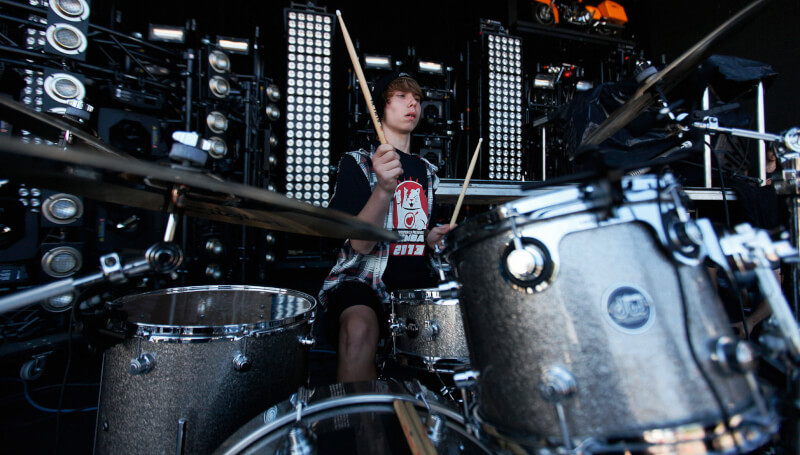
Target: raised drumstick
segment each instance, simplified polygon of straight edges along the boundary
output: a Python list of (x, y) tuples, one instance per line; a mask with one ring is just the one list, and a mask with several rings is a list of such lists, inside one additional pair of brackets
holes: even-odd
[(340, 10), (336, 10), (336, 14), (341, 28), (350, 57), (368, 109), (379, 140), (382, 145), (387, 143), (375, 110), (370, 92), (364, 76), (363, 71), (360, 65), (358, 57), (347, 29), (344, 23)]
[(453, 228), (461, 207), (469, 181), (474, 170), (479, 153), (482, 142), (482, 138), (480, 138), (477, 145), (472, 157), (470, 165), (459, 196), (457, 202), (455, 209), (450, 221), (450, 227)]

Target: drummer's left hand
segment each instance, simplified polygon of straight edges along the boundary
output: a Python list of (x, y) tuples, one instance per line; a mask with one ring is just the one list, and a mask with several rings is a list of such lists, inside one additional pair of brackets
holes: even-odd
[[(437, 243), (442, 250), (444, 247), (444, 238), (447, 233), (451, 231), (451, 228), (449, 224), (443, 224), (435, 227), (429, 231), (426, 238), (426, 242), (428, 246), (433, 249)], [(453, 229), (456, 225), (453, 225)]]

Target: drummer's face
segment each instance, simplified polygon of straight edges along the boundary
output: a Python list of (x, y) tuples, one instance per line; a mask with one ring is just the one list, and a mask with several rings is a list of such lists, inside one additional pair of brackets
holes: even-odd
[(389, 98), (385, 106), (383, 123), (384, 127), (389, 127), (401, 133), (410, 133), (418, 124), (421, 112), (420, 99), (410, 92), (396, 91)]

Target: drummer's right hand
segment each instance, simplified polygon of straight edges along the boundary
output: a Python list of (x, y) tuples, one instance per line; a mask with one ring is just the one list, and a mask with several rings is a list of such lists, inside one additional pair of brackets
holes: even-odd
[(381, 144), (376, 150), (372, 160), (374, 169), (378, 178), (377, 187), (385, 191), (390, 194), (394, 194), (397, 184), (398, 177), (404, 173), (401, 164), (399, 154), (391, 144)]

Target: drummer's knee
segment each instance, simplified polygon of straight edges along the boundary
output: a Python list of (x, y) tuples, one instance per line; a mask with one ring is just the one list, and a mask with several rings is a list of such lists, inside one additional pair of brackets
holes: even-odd
[(363, 305), (359, 305), (350, 307), (343, 311), (339, 319), (340, 327), (340, 346), (348, 352), (354, 352), (366, 350), (375, 350), (378, 342), (379, 331), (377, 317), (373, 309)]

